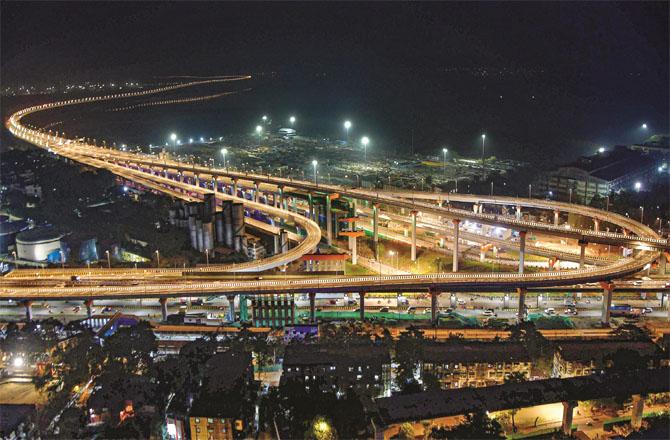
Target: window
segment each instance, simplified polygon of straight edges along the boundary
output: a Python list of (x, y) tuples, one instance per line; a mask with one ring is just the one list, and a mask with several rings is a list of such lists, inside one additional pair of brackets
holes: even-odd
[(199, 418), (195, 418), (195, 423), (198, 424), (200, 423), (200, 419)]
[(214, 422), (212, 418), (207, 418), (207, 423), (211, 423), (210, 424)]

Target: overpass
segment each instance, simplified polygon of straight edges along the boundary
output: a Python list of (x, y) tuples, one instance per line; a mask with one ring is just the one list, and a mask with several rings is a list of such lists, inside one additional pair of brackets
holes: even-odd
[[(189, 272), (257, 272), (283, 266), (312, 251), (321, 239), (321, 229), (314, 219), (293, 212), (282, 202), (284, 191), (291, 190), (326, 195), (326, 215), (330, 217), (330, 200), (335, 195), (373, 205), (374, 242), (378, 240), (378, 214), (382, 207), (410, 211), (412, 226), (412, 248), (416, 248), (416, 218), (421, 212), (437, 216), (446, 227), (451, 222), (454, 236), (454, 273), (446, 274), (311, 278), (277, 280), (191, 282), (181, 278), (182, 269), (122, 269), (105, 271), (106, 275), (117, 278), (133, 274), (148, 282), (142, 285), (122, 286), (97, 285), (82, 287), (0, 287), (0, 298), (28, 301), (37, 299), (158, 298), (220, 294), (258, 294), (336, 292), (355, 292), (361, 295), (361, 317), (364, 313), (363, 298), (367, 292), (396, 292), (429, 290), (434, 298), (442, 291), (480, 291), (524, 289), (607, 281), (631, 275), (658, 258), (658, 251), (670, 248), (668, 240), (658, 236), (652, 229), (627, 217), (584, 206), (543, 200), (456, 194), (420, 193), (405, 191), (376, 191), (242, 172), (183, 163), (170, 159), (97, 147), (82, 140), (50, 134), (21, 121), (30, 114), (66, 106), (148, 95), (204, 84), (242, 80), (250, 78), (239, 76), (167, 86), (144, 91), (67, 100), (30, 107), (14, 113), (7, 121), (7, 127), (13, 135), (37, 146), (93, 167), (102, 168), (151, 189), (187, 200), (199, 200), (206, 194), (214, 194), (217, 200), (233, 200), (244, 203), (245, 207), (294, 222), (306, 231), (306, 237), (289, 251), (259, 260), (235, 265), (215, 265), (190, 269)], [(543, 273), (523, 273), (523, 258), (525, 250), (525, 235), (528, 231), (579, 240), (583, 254), (584, 243), (601, 243), (638, 249), (635, 254), (598, 267)], [(517, 230), (520, 234), (520, 273), (458, 273), (459, 223), (464, 220)], [(562, 211), (593, 218), (594, 229), (572, 228), (544, 222), (524, 220), (520, 214), (522, 208), (553, 211), (556, 219)], [(14, 271), (11, 276), (26, 279), (74, 274), (85, 276), (94, 274), (90, 269), (63, 269), (38, 271), (27, 269)], [(514, 206), (517, 216), (482, 212), (483, 204), (495, 207)], [(260, 203), (258, 194), (262, 191), (273, 191), (281, 207)], [(240, 185), (254, 189), (254, 201), (237, 196)], [(621, 232), (600, 231), (600, 222), (612, 225)], [(473, 210), (456, 207), (453, 203), (473, 204)], [(327, 238), (331, 237), (332, 222), (327, 222)], [(605, 291), (611, 302), (612, 287), (604, 287)], [(520, 295), (520, 318), (523, 308), (524, 295)]]

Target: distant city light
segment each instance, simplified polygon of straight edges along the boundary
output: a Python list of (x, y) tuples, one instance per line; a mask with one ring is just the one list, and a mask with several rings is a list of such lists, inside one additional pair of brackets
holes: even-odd
[(635, 181), (634, 187), (637, 191), (641, 191), (640, 190), (642, 186), (641, 182), (637, 181), (636, 183)]
[(178, 136), (174, 133), (173, 132), (170, 136), (170, 138), (172, 141), (176, 141), (177, 137)]
[(352, 124), (351, 121), (348, 120), (344, 122), (344, 127), (347, 131), (351, 128)]
[(127, 186), (123, 186), (123, 190), (124, 192), (128, 192), (128, 187)]
[(265, 114), (264, 116), (263, 114), (262, 119), (264, 122), (267, 121), (268, 118)]
[(189, 138), (189, 143), (192, 144), (194, 142), (193, 138)]
[(23, 367), (25, 362), (24, 358), (20, 356), (13, 358), (13, 366), (17, 368)]
[(200, 142), (204, 142), (204, 137), (200, 137)]
[(642, 129), (646, 130), (648, 127), (646, 123), (643, 123), (641, 127)]
[(599, 153), (604, 153), (605, 151), (605, 147), (600, 147), (598, 150)]
[(292, 125), (293, 124), (296, 122), (296, 118), (295, 116), (291, 116), (289, 119), (289, 121)]
[(255, 131), (259, 134), (261, 133), (263, 129), (262, 126), (258, 125), (257, 125), (255, 129)]

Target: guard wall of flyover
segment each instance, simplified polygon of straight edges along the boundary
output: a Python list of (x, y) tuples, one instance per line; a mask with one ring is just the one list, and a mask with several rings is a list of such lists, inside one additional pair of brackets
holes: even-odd
[[(199, 197), (210, 190), (129, 167), (129, 163), (200, 173), (222, 179), (248, 181), (319, 193), (337, 193), (343, 196), (379, 204), (428, 212), (447, 218), (457, 218), (519, 230), (533, 231), (596, 242), (635, 247), (641, 250), (633, 258), (622, 258), (610, 265), (594, 268), (544, 273), (442, 274), (322, 278), (276, 281), (213, 282), (193, 284), (183, 282), (157, 283), (139, 286), (96, 286), (60, 288), (2, 288), (0, 294), (1, 298), (37, 298), (50, 299), (83, 298), (156, 297), (234, 293), (273, 293), (411, 291), (427, 289), (480, 291), (489, 289), (510, 290), (521, 287), (535, 287), (565, 285), (615, 279), (637, 272), (656, 258), (656, 253), (649, 251), (655, 248), (668, 249), (668, 242), (646, 226), (625, 217), (588, 207), (544, 200), (457, 195), (459, 201), (510, 204), (590, 215), (626, 229), (633, 235), (577, 229), (567, 229), (544, 223), (519, 220), (509, 216), (475, 213), (471, 211), (408, 199), (413, 194), (405, 191), (370, 191), (333, 185), (326, 185), (272, 176), (258, 175), (184, 164), (171, 160), (159, 161), (149, 156), (100, 148), (80, 141), (51, 135), (21, 124), (21, 119), (29, 114), (62, 106), (146, 95), (202, 84), (243, 79), (248, 77), (237, 77), (176, 85), (146, 91), (71, 100), (30, 107), (12, 114), (7, 122), (8, 129), (14, 136), (78, 161), (102, 168), (156, 190), (186, 199)], [(310, 220), (274, 207), (237, 198), (216, 191), (217, 197), (241, 200), (249, 207), (277, 216), (291, 217), (308, 231), (307, 239), (288, 253), (241, 265), (197, 268), (201, 271), (257, 271), (279, 266), (313, 250), (321, 236), (319, 226)], [(168, 268), (145, 271), (149, 276), (170, 273)]]

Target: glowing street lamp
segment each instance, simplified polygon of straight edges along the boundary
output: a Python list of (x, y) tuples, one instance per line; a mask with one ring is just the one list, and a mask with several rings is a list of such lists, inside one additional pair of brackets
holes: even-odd
[(228, 152), (226, 148), (222, 148), (221, 151), (221, 153), (223, 157), (223, 161), (224, 169), (228, 170), (227, 169), (226, 158), (227, 152)]
[(364, 161), (367, 161), (367, 147), (370, 141), (368, 137), (367, 136), (363, 136), (361, 139), (361, 144), (363, 145), (364, 151)]
[(648, 125), (645, 123), (644, 122), (641, 126), (641, 127), (643, 130), (647, 130), (648, 129)]
[(176, 147), (177, 135), (176, 133), (172, 133), (170, 136), (171, 141), (172, 139), (173, 145), (173, 152), (176, 152)]
[(601, 154), (605, 152), (605, 147), (600, 147), (598, 150), (599, 153)]
[(260, 146), (262, 132), (263, 130), (262, 126), (258, 125), (257, 125), (255, 129), (257, 134), (258, 134), (259, 140), (259, 144)]
[(347, 120), (343, 124), (346, 132), (346, 136), (347, 144), (349, 141), (349, 131), (352, 126), (352, 125), (351, 121)]
[(482, 142), (482, 155), (481, 160), (482, 158), (482, 164), (484, 163), (485, 149), (485, 144), (486, 134), (482, 134), (481, 136)]
[(294, 125), (296, 121), (296, 117), (294, 116), (290, 116), (289, 121), (291, 125)]
[(263, 115), (262, 118), (263, 122), (266, 123), (268, 118), (266, 115)]
[(318, 163), (317, 160), (313, 160), (312, 162), (314, 173), (314, 182), (316, 186), (317, 184), (317, 167)]
[(641, 182), (637, 181), (636, 183), (635, 181), (634, 187), (637, 192), (639, 192), (640, 191), (642, 186)]

